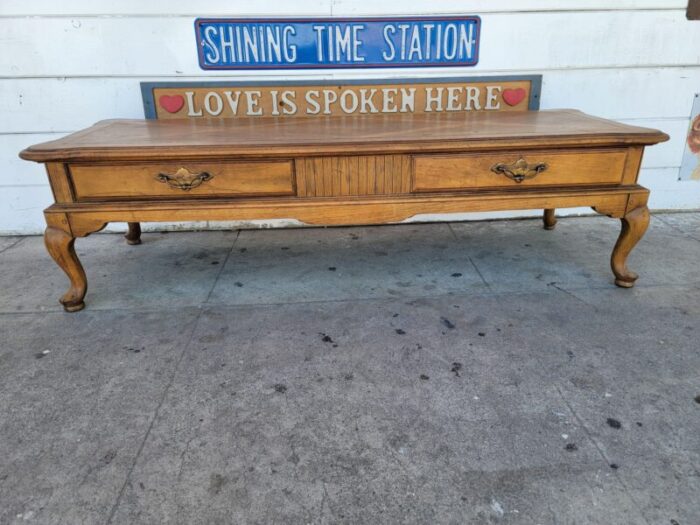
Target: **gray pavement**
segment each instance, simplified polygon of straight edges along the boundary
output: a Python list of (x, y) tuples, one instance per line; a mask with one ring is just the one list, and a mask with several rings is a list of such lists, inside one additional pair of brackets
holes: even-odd
[(700, 262), (700, 213), (654, 215), (650, 230), (629, 260), (641, 277), (635, 289), (614, 288), (608, 262), (619, 222), (602, 217), (561, 219), (555, 231), (546, 232), (536, 220), (343, 228), (144, 234), (142, 246), (127, 246), (118, 234), (98, 234), (76, 242), (90, 282), (85, 311), (66, 315), (56, 303), (68, 282), (46, 254), (41, 237), (0, 237), (0, 524), (310, 523), (599, 524), (693, 525), (700, 522), (700, 397)]

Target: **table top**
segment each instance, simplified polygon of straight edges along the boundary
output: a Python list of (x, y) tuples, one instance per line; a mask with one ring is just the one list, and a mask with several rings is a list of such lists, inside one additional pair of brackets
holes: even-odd
[(345, 117), (268, 118), (188, 120), (107, 120), (57, 140), (29, 147), (20, 153), (21, 158), (40, 162), (79, 160), (98, 160), (211, 157), (239, 156), (244, 157), (263, 157), (299, 154), (340, 154), (462, 151), (492, 149), (508, 147), (540, 147), (647, 145), (668, 140), (669, 136), (658, 130), (633, 126), (591, 116), (575, 110), (543, 110), (523, 112), (496, 112), (374, 115)]

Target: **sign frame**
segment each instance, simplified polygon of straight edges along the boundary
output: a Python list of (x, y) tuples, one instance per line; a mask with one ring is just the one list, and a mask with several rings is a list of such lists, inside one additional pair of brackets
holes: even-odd
[(542, 74), (530, 75), (473, 76), (390, 78), (317, 79), (281, 80), (244, 80), (171, 82), (167, 81), (145, 81), (140, 83), (145, 119), (157, 119), (156, 102), (154, 95), (154, 89), (161, 88), (218, 88), (227, 87), (302, 86), (370, 85), (427, 83), (484, 82), (531, 81), (530, 96), (528, 100), (528, 111), (535, 111), (540, 109)]
[[(477, 65), (479, 60), (481, 29), (481, 17), (477, 15), (451, 16), (438, 16), (423, 15), (419, 16), (373, 17), (353, 17), (337, 18), (329, 17), (299, 18), (291, 17), (269, 18), (216, 18), (206, 17), (196, 18), (194, 22), (195, 36), (199, 66), (203, 70), (270, 70), (309, 69), (371, 69), (384, 68), (463, 67), (473, 67)], [(292, 64), (246, 65), (208, 65), (205, 60), (200, 29), (201, 24), (219, 23), (264, 24), (268, 23), (280, 24), (285, 22), (293, 24), (328, 23), (336, 24), (372, 22), (389, 22), (448, 21), (467, 21), (473, 21), (476, 27), (475, 42), (475, 49), (473, 58), (466, 62), (428, 63), (381, 63), (377, 64), (367, 63), (341, 64), (306, 64), (302, 65)]]

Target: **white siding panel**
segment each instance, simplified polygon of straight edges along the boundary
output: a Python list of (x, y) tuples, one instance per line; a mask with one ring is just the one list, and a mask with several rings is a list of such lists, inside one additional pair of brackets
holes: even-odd
[(164, 13), (172, 15), (211, 16), (293, 15), (298, 16), (309, 14), (356, 15), (389, 14), (446, 13), (473, 13), (525, 11), (560, 11), (646, 9), (685, 9), (687, 0), (604, 0), (433, 0), (428, 3), (424, 0), (385, 0), (378, 2), (351, 0), (307, 0), (303, 2), (292, 2), (284, 0), (267, 0), (263, 2), (256, 0), (208, 0), (195, 2), (188, 0), (124, 0), (109, 3), (94, 0), (4, 0), (0, 4), (0, 16), (47, 15), (160, 15)]
[(0, 193), (0, 234), (35, 234), (43, 232), (46, 226), (42, 211), (54, 201), (48, 185), (41, 186), (3, 187)]
[(0, 178), (0, 187), (19, 185), (46, 185), (48, 181), (43, 164), (25, 161), (19, 158), (18, 153), (28, 146), (38, 143), (60, 138), (63, 134), (16, 134), (14, 135), (0, 135)]
[(700, 184), (696, 181), (678, 181), (679, 170), (675, 167), (665, 169), (654, 169), (642, 170), (640, 174), (640, 183), (651, 190), (649, 205), (652, 210), (665, 210), (700, 209)]
[[(1, 0), (0, 5), (0, 16), (56, 16), (79, 15), (97, 16), (114, 15), (120, 16), (137, 15), (160, 16), (226, 16), (230, 17), (249, 16), (278, 16), (331, 15), (331, 0), (305, 0), (301, 1), (279, 0), (196, 0), (120, 0), (116, 1), (94, 0)], [(643, 0), (650, 5), (658, 8), (662, 0)], [(669, 0), (674, 4), (680, 0)], [(624, 0), (632, 4), (634, 0)]]
[(129, 78), (66, 79), (44, 78), (42, 79), (10, 79), (0, 80), (0, 115), (4, 116), (0, 122), (0, 133), (70, 132), (89, 126), (99, 120), (110, 118), (140, 118), (144, 116), (139, 84), (139, 79)]
[[(603, 15), (597, 12), (487, 14), (483, 16), (481, 65), (469, 71), (498, 71), (675, 65), (697, 65), (700, 61), (700, 26), (687, 21), (682, 10), (657, 11), (610, 12)], [(32, 76), (81, 76), (126, 75), (132, 76), (161, 75), (172, 76), (201, 74), (197, 61), (192, 18), (152, 17), (127, 18), (0, 18), (0, 32), (3, 36), (3, 51), (0, 55), (0, 77)], [(212, 72), (210, 76), (226, 74)]]
[(658, 129), (670, 135), (669, 141), (646, 148), (643, 156), (642, 168), (678, 168), (680, 167), (685, 145), (686, 135), (689, 123), (689, 119), (680, 119), (676, 120), (635, 120), (631, 121), (619, 120), (632, 125), (643, 126)]
[[(571, 107), (606, 118), (618, 119), (641, 118), (689, 118), (695, 94), (700, 90), (700, 66), (689, 68), (656, 68), (634, 69), (627, 68), (600, 70), (576, 70), (542, 71), (543, 78), (541, 109)], [(700, 24), (696, 25), (700, 31)]]
[[(53, 202), (43, 166), (18, 159), (17, 153), (27, 145), (56, 138), (106, 118), (139, 118), (143, 117), (139, 80), (303, 79), (431, 77), (529, 73), (543, 73), (542, 109), (569, 107), (604, 117), (663, 130), (672, 137), (669, 142), (647, 149), (639, 182), (652, 190), (650, 204), (653, 209), (700, 209), (700, 181), (677, 181), (693, 95), (700, 90), (700, 24), (685, 20), (686, 0), (458, 0), (384, 0), (380, 2), (349, 0), (235, 0), (168, 0), (107, 2), (98, 0), (0, 0), (0, 197), (0, 233), (41, 233), (44, 228), (42, 210)], [(400, 14), (480, 14), (483, 21), (481, 61), (476, 68), (234, 72), (202, 72), (197, 63), (193, 21), (196, 16), (396, 16)], [(530, 215), (537, 212), (514, 211), (471, 215), (465, 217)], [(562, 214), (586, 212), (586, 210), (561, 210)], [(233, 227), (235, 223), (211, 227)], [(282, 226), (284, 221), (267, 221)]]

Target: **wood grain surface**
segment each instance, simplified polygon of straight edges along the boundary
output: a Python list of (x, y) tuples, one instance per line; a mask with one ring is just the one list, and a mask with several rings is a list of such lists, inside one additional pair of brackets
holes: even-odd
[(513, 145), (532, 147), (543, 145), (554, 147), (584, 143), (592, 145), (652, 144), (669, 139), (662, 131), (623, 124), (590, 116), (574, 110), (553, 110), (536, 112), (468, 113), (313, 118), (285, 120), (270, 118), (234, 121), (227, 119), (200, 121), (107, 120), (66, 137), (27, 148), (19, 156), (33, 161), (96, 159), (140, 159), (163, 155), (168, 157), (225, 156), (255, 156), (288, 155), (292, 152), (320, 154), (374, 152), (388, 153), (414, 151), (420, 143), (422, 151), (446, 151), (478, 149), (497, 149)]

